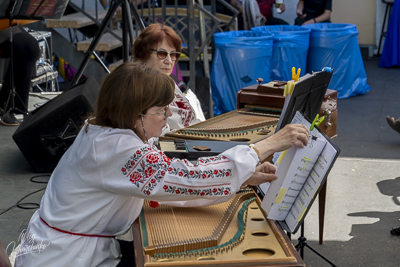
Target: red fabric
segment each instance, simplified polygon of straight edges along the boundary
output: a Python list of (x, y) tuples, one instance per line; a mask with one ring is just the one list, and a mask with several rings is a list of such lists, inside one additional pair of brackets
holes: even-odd
[(275, 2), (275, 0), (257, 0), (260, 9), (260, 13), (267, 18), (273, 16), (272, 9)]
[(149, 204), (151, 208), (157, 208), (159, 205), (159, 203), (155, 201), (150, 201)]
[(45, 220), (40, 217), (41, 221), (47, 226), (50, 228), (60, 232), (73, 235), (89, 237), (98, 237), (111, 238), (115, 238), (115, 236), (107, 235), (93, 235), (87, 234), (75, 233), (67, 231), (62, 230), (55, 227), (50, 226)]

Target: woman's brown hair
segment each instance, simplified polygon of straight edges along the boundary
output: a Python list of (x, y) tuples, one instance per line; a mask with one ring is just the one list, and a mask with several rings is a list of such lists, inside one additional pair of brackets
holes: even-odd
[(158, 23), (148, 25), (135, 40), (131, 48), (131, 54), (134, 61), (139, 60), (145, 63), (149, 58), (152, 51), (149, 49), (156, 49), (155, 45), (156, 46), (164, 40), (166, 40), (168, 44), (175, 48), (177, 52), (181, 52), (182, 48), (182, 43), (181, 39), (175, 31), (171, 27)]
[(140, 62), (126, 62), (119, 66), (109, 74), (107, 75), (102, 84), (96, 104), (95, 115), (90, 122), (100, 126), (124, 129), (130, 129), (134, 130), (135, 123), (139, 118), (139, 113), (145, 113), (147, 109), (157, 106), (162, 107), (171, 103), (174, 98), (174, 89), (175, 83), (171, 78)]

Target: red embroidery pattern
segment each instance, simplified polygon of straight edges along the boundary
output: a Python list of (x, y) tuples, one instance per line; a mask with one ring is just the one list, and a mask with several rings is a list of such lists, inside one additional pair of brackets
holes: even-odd
[(178, 114), (180, 115), (182, 123), (185, 127), (189, 126), (191, 121), (193, 121), (195, 118), (195, 114), (190, 104), (187, 99), (178, 94), (175, 94), (175, 100), (169, 105), (174, 106), (175, 106), (179, 108)]
[(162, 152), (158, 150), (154, 147), (145, 147), (136, 151), (136, 153), (131, 156), (129, 160), (121, 169), (122, 173), (129, 178), (129, 180), (139, 188), (142, 188), (143, 193), (147, 195), (151, 195), (151, 192), (164, 176), (165, 174), (165, 169), (167, 169), (169, 165), (171, 160)]
[(186, 188), (173, 186), (164, 185), (163, 189), (164, 189), (165, 192), (173, 194), (197, 195), (202, 196), (223, 195), (227, 195), (231, 194), (231, 189), (232, 188), (228, 187), (208, 188), (203, 190)]
[[(211, 179), (219, 177), (228, 177), (232, 175), (232, 169), (213, 169), (209, 168), (205, 170), (192, 170), (187, 161), (183, 161), (188, 167), (187, 169), (175, 168), (171, 166), (171, 159), (166, 156), (162, 151), (158, 151), (156, 147), (143, 147), (134, 153), (121, 169), (122, 174), (129, 178), (130, 182), (134, 184), (143, 191), (144, 194), (149, 195), (161, 181), (167, 173), (184, 179)], [(225, 186), (201, 189), (194, 189), (187, 187), (172, 185), (163, 185), (164, 192), (174, 194), (180, 194), (206, 196), (215, 195), (227, 195), (232, 193), (231, 188)], [(202, 163), (219, 163), (227, 158), (224, 156), (219, 155), (219, 156), (208, 158), (203, 158), (199, 160)]]

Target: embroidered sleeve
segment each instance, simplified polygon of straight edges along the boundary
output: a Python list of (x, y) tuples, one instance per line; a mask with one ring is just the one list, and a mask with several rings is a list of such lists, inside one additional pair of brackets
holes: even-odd
[[(178, 128), (188, 127), (196, 117), (195, 113), (189, 102), (185, 97), (178, 94), (175, 94), (175, 100), (170, 104), (171, 108), (176, 107), (172, 109), (175, 115), (174, 118), (170, 118), (173, 119), (178, 120), (178, 124), (183, 126)], [(174, 123), (169, 122), (170, 125)], [(175, 129), (177, 128), (173, 128), (171, 125), (171, 128)]]
[(224, 155), (219, 155), (215, 157), (201, 158), (195, 166), (186, 160), (172, 159), (168, 158), (163, 152), (154, 147), (147, 146), (139, 149), (122, 165), (121, 172), (126, 182), (130, 183), (140, 190), (141, 194), (149, 196), (154, 194), (171, 195), (182, 195), (199, 197), (206, 196), (218, 196), (229, 195), (236, 192), (236, 188), (232, 188), (232, 176), (234, 164)]
[(170, 105), (171, 110), (172, 112), (172, 116), (168, 118), (167, 122), (171, 129), (171, 130), (180, 129), (202, 121), (191, 104), (190, 102), (180, 90), (176, 85), (175, 87), (175, 99)]

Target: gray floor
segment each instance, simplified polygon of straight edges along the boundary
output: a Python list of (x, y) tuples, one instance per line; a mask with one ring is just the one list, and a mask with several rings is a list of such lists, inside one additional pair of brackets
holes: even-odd
[[(400, 266), (400, 237), (390, 235), (390, 228), (400, 225), (400, 135), (391, 129), (386, 122), (386, 115), (400, 116), (400, 68), (386, 69), (378, 68), (379, 57), (364, 62), (371, 91), (364, 95), (338, 100), (338, 137), (334, 142), (343, 150), (329, 176), (325, 220), (324, 243), (318, 245), (318, 201), (314, 204), (305, 221), (305, 234), (308, 244), (338, 266)], [(45, 187), (45, 184), (35, 183), (29, 180), (37, 174), (33, 171), (12, 139), (16, 127), (0, 126), (0, 213), (17, 203), (22, 197)], [(16, 207), (0, 215), (0, 238), (5, 246), (9, 245), (9, 253), (15, 241), (16, 245), (20, 235), (26, 228), (34, 209), (22, 209)], [(331, 266), (307, 247), (304, 247), (304, 260), (308, 266)], [(44, 191), (39, 191), (21, 202), (38, 203)], [(46, 101), (35, 96), (31, 96), (31, 104)], [(33, 179), (37, 181), (47, 181), (46, 175)], [(292, 236), (293, 244), (297, 244), (298, 233)]]

